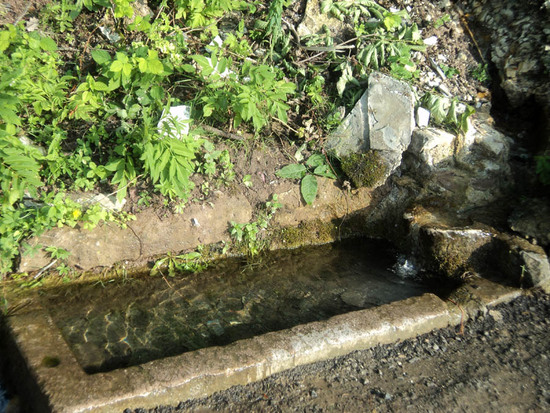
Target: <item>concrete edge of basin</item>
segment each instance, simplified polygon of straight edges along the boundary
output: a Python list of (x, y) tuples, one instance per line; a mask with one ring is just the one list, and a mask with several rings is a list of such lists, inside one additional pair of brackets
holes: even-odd
[[(45, 310), (39, 309), (8, 317), (5, 324), (27, 367), (32, 382), (37, 383), (41, 393), (32, 407), (33, 412), (51, 411), (58, 412), (104, 412), (121, 411), (127, 408), (148, 408), (160, 405), (173, 405), (183, 400), (206, 396), (235, 385), (244, 385), (267, 377), (272, 374), (298, 366), (342, 356), (351, 352), (410, 338), (441, 328), (458, 324), (488, 307), (517, 297), (522, 291), (504, 287), (485, 280), (466, 284), (469, 296), (461, 303), (444, 301), (433, 294), (426, 294), (374, 308), (357, 311), (333, 317), (328, 320), (310, 323), (244, 340), (222, 347), (212, 347), (154, 361), (137, 366), (89, 375), (84, 372)], [(456, 303), (463, 309), (458, 312)]]

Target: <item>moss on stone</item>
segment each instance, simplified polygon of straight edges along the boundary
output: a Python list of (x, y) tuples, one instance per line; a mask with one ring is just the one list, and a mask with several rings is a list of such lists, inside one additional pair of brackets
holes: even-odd
[(324, 222), (319, 219), (301, 223), (296, 227), (287, 227), (274, 230), (272, 237), (273, 243), (276, 248), (295, 248), (308, 245), (329, 243), (335, 241), (338, 237), (338, 227), (332, 222)]
[(356, 188), (363, 187), (372, 187), (383, 177), (386, 171), (386, 166), (378, 151), (371, 150), (365, 153), (354, 153), (346, 156), (341, 159), (341, 167), (343, 171), (348, 177)]

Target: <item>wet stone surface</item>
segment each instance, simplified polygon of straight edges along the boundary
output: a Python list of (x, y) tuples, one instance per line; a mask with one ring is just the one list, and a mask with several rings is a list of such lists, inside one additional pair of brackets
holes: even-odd
[(422, 294), (426, 288), (411, 281), (398, 277), (390, 269), (395, 262), (395, 255), (385, 242), (354, 240), (346, 243), (270, 254), (258, 262), (244, 266), (236, 260), (220, 262), (205, 273), (172, 278), (148, 276), (100, 284), (75, 286), (46, 293), (43, 298), (46, 307), (83, 368), (90, 373), (115, 369), (215, 345), (224, 345), (237, 340), (287, 328), (300, 324), (325, 319), (338, 314), (379, 305)]
[(304, 366), (274, 375), (261, 381), (244, 386), (237, 386), (205, 398), (185, 401), (173, 406), (159, 406), (153, 409), (126, 409), (123, 413), (224, 412), (472, 412), (542, 412), (550, 410), (550, 342), (547, 337), (550, 324), (550, 296), (538, 292), (519, 297), (510, 303), (499, 305), (465, 323), (463, 332), (459, 326), (440, 330), (398, 343), (382, 345), (335, 359)]

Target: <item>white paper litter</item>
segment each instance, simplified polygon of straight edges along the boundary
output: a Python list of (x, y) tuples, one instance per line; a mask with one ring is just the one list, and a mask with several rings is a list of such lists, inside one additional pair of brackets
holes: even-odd
[(183, 105), (171, 107), (167, 114), (165, 109), (164, 110), (159, 121), (157, 126), (159, 135), (166, 137), (173, 137), (179, 139), (181, 139), (183, 135), (187, 135), (189, 131), (189, 125), (191, 118), (191, 106)]

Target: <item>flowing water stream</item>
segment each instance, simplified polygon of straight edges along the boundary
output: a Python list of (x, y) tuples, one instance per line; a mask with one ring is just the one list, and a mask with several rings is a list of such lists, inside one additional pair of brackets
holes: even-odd
[(146, 276), (114, 280), (110, 282), (76, 286), (50, 291), (43, 295), (44, 303), (83, 368), (89, 373), (112, 370), (215, 345), (225, 345), (235, 341), (356, 310), (380, 305), (424, 293), (427, 288), (409, 279), (398, 276), (390, 269), (396, 264), (396, 254), (387, 243), (377, 240), (354, 240), (341, 243), (297, 250), (271, 253), (254, 264), (243, 265), (241, 260), (226, 260), (218, 262), (201, 274), (183, 274), (175, 278)]

